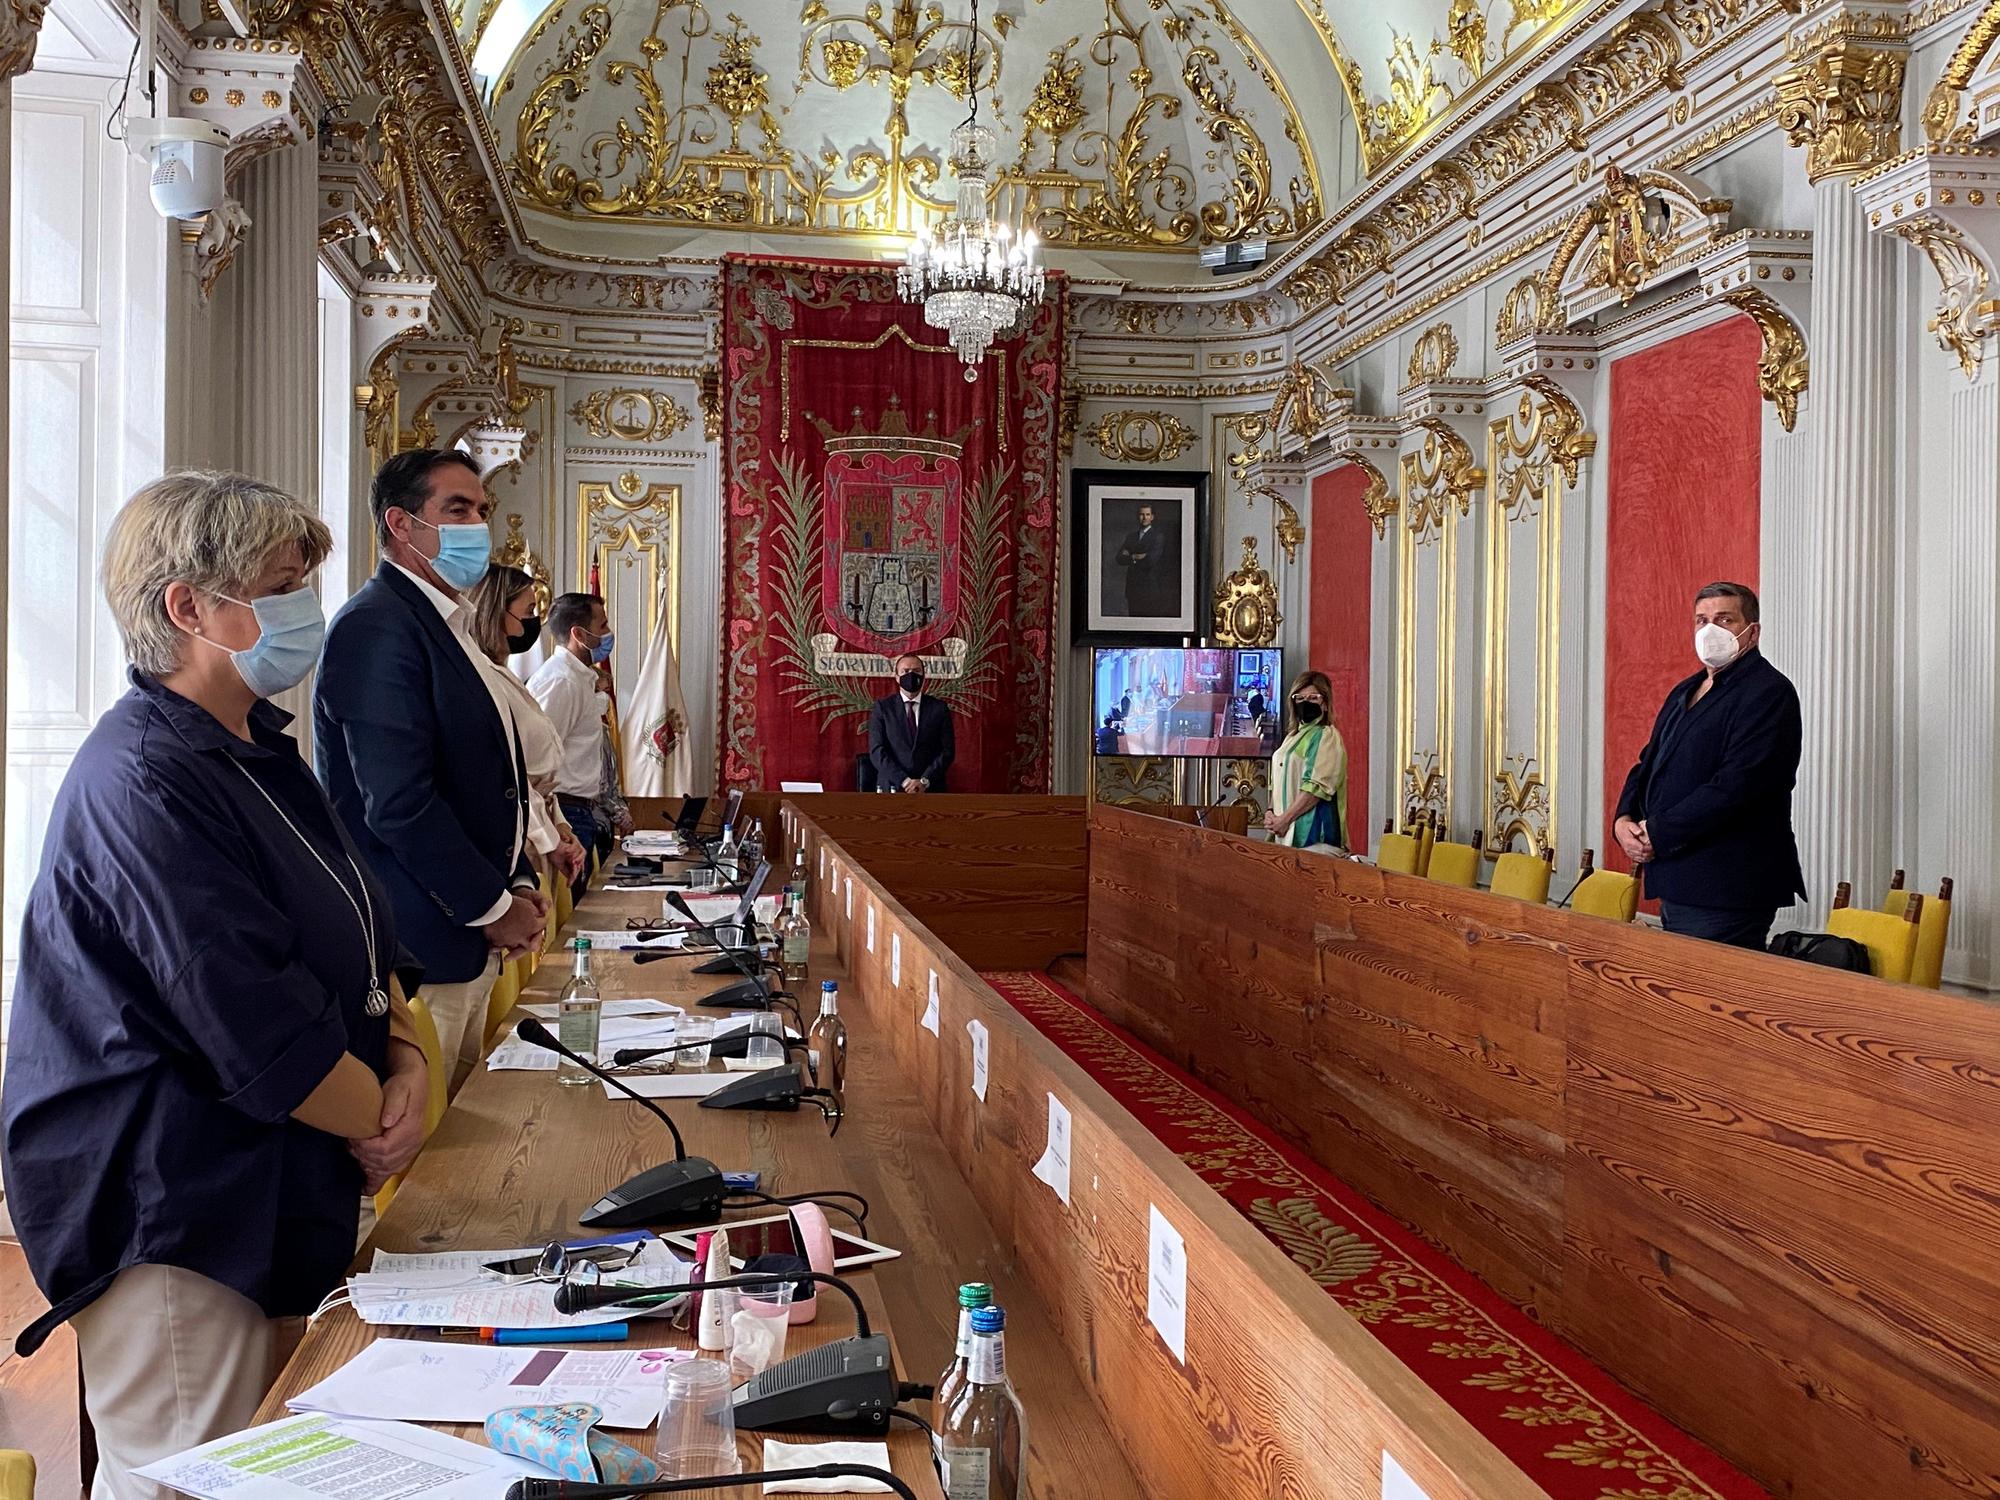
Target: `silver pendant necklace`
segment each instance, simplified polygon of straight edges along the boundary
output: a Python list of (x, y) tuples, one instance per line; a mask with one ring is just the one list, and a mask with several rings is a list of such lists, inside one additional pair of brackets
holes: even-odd
[(366, 951), (370, 987), (363, 1003), (367, 1016), (378, 1018), (388, 1013), (390, 1003), (377, 962), (377, 949), (374, 928), (372, 899), (363, 875), (351, 854), (345, 857), (361, 894), (360, 902), (310, 841), (303, 836), (281, 806), (244, 766), (232, 756), (230, 761), (259, 793), (347, 899), (361, 928)]

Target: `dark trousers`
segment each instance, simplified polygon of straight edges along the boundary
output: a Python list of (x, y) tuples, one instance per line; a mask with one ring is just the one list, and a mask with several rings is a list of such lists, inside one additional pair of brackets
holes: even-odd
[(591, 859), (596, 854), (599, 831), (593, 804), (589, 801), (558, 794), (558, 805), (586, 855), (584, 868), (571, 883), (573, 898), (580, 901), (588, 888), (591, 870)]
[(1776, 908), (1747, 910), (1662, 902), (1661, 911), (1663, 926), (1667, 932), (1763, 952), (1776, 914)]

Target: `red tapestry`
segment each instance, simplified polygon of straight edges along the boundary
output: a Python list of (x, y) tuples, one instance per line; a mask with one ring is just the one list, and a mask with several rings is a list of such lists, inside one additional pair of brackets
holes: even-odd
[(775, 787), (783, 780), (819, 781), (829, 790), (851, 790), (873, 700), (893, 690), (887, 674), (892, 657), (914, 650), (927, 659), (928, 689), (952, 708), (957, 736), (952, 791), (1045, 792), (1050, 788), (1058, 527), (1058, 431), (1064, 298), (1055, 277), (1048, 300), (1022, 334), (995, 344), (970, 382), (957, 355), (895, 291), (893, 267), (726, 256), (723, 269), (724, 553), (719, 779), (725, 787)]

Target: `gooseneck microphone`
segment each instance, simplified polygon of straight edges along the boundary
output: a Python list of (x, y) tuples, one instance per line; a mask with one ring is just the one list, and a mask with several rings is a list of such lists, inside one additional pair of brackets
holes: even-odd
[(679, 1128), (663, 1109), (596, 1064), (565, 1046), (537, 1018), (523, 1017), (514, 1031), (520, 1040), (563, 1056), (646, 1108), (667, 1127), (675, 1144), (676, 1160), (641, 1173), (608, 1192), (578, 1219), (587, 1228), (624, 1228), (658, 1223), (710, 1221), (719, 1214), (727, 1190), (720, 1170), (713, 1161), (688, 1155)]
[(657, 1481), (634, 1485), (607, 1484), (534, 1477), (515, 1480), (505, 1492), (506, 1500), (625, 1500), (630, 1497), (734, 1488), (750, 1483), (848, 1478), (867, 1478), (885, 1486), (905, 1500), (916, 1500), (915, 1491), (889, 1471), (865, 1464), (831, 1463), (812, 1466)]
[(736, 1389), (732, 1399), (737, 1430), (789, 1430), (857, 1437), (881, 1435), (889, 1426), (889, 1413), (905, 1395), (897, 1380), (888, 1337), (870, 1331), (865, 1307), (856, 1291), (838, 1276), (801, 1268), (733, 1276), (680, 1288), (588, 1287), (566, 1282), (555, 1293), (555, 1309), (566, 1315), (596, 1307), (629, 1307), (636, 1311), (662, 1306), (693, 1293), (811, 1281), (838, 1289), (854, 1306), (858, 1332), (773, 1365)]

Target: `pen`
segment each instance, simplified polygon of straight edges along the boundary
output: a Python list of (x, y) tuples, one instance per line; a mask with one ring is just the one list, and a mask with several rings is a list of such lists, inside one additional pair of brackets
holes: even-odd
[(478, 1341), (500, 1345), (546, 1344), (577, 1342), (617, 1342), (625, 1340), (629, 1335), (628, 1324), (622, 1322), (567, 1328), (520, 1329), (484, 1327), (478, 1330)]

